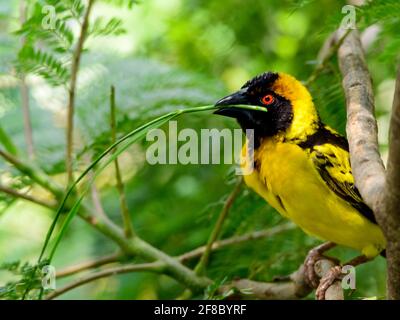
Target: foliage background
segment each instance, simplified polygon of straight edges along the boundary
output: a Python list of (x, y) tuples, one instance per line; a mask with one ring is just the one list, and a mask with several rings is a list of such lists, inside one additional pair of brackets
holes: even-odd
[[(91, 21), (99, 17), (120, 19), (121, 23), (108, 32), (104, 29), (88, 39), (79, 76), (76, 110), (78, 170), (84, 167), (92, 157), (110, 144), (109, 123), (109, 86), (116, 85), (118, 135), (126, 133), (152, 117), (183, 107), (211, 104), (224, 95), (238, 88), (251, 77), (267, 70), (288, 72), (305, 81), (315, 68), (317, 54), (326, 37), (337, 27), (343, 16), (341, 11), (345, 1), (328, 0), (316, 1), (246, 1), (150, 0), (129, 6), (120, 1), (99, 1), (95, 4)], [(148, 165), (143, 157), (147, 146), (144, 142), (134, 146), (121, 159), (128, 203), (135, 229), (148, 242), (172, 255), (178, 255), (205, 243), (225, 199), (233, 186), (232, 168), (228, 165)], [(37, 164), (60, 182), (65, 181), (64, 155), (65, 145), (64, 139), (66, 95), (62, 67), (56, 75), (34, 70), (37, 63), (33, 51), (21, 51), (21, 36), (26, 37), (26, 41), (52, 54), (62, 62), (68, 52), (50, 44), (34, 27), (15, 33), (20, 27), (18, 20), (19, 1), (0, 0), (0, 127), (10, 136), (21, 154), (26, 157), (17, 71), (28, 73), (27, 80), (29, 86)], [(303, 260), (308, 250), (319, 242), (297, 229), (270, 238), (246, 243), (213, 254), (208, 274), (212, 279), (229, 279), (236, 276), (269, 281), (276, 275), (285, 275), (296, 269)], [(399, 5), (394, 1), (376, 1), (364, 10), (357, 10), (360, 29), (377, 22), (383, 27), (376, 42), (366, 53), (375, 88), (381, 147), (384, 155), (387, 141), (388, 117), (394, 88), (395, 68), (399, 41)], [(0, 194), (0, 263), (19, 261), (35, 261), (53, 216), (52, 212), (36, 205)], [(61, 298), (128, 299), (175, 298), (184, 289), (169, 277), (144, 273), (136, 273), (103, 279), (64, 294)], [(53, 263), (57, 269), (112, 252), (116, 247), (80, 220), (75, 218), (63, 241)], [(245, 190), (235, 203), (225, 224), (222, 238), (268, 228), (282, 223), (283, 219), (252, 192)], [(345, 113), (340, 77), (334, 57), (311, 89), (323, 120), (344, 133)], [(385, 295), (385, 260), (380, 257), (374, 261), (357, 269), (357, 291), (348, 295), (349, 299)], [(119, 206), (113, 170), (107, 170), (97, 181), (105, 210), (113, 220), (120, 222)], [(237, 128), (233, 121), (208, 114), (183, 115), (178, 121), (179, 128)], [(16, 188), (27, 190), (31, 182), (0, 161), (0, 181), (11, 181)], [(345, 260), (357, 253), (340, 247), (332, 252)], [(7, 270), (0, 271), (0, 285), (15, 277)], [(29, 192), (40, 197), (47, 197), (40, 188), (33, 186)], [(31, 8), (55, 1), (27, 1)], [(76, 36), (77, 25), (71, 24), (72, 34)], [(59, 280), (58, 287), (72, 279)]]

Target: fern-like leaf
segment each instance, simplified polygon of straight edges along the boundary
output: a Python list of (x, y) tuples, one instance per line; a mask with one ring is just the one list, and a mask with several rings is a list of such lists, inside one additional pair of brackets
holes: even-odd
[(24, 46), (20, 51), (18, 56), (18, 60), (16, 65), (19, 72), (26, 73), (31, 73), (39, 75), (46, 79), (50, 84), (57, 86), (66, 84), (69, 77), (69, 71), (66, 67), (64, 62), (63, 62), (53, 54), (41, 50), (35, 49), (30, 46)]

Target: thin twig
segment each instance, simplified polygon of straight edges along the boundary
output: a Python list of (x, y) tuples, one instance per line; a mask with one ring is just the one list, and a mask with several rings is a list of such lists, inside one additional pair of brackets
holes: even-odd
[(87, 33), (89, 22), (89, 18), (92, 7), (94, 0), (88, 0), (88, 4), (83, 20), (78, 41), (72, 59), (71, 72), (71, 76), (69, 88), (68, 93), (67, 122), (66, 149), (66, 168), (68, 179), (68, 185), (72, 184), (73, 178), (73, 147), (74, 119), (75, 99), (77, 78), (78, 74), (81, 57), (82, 52)]
[[(29, 101), (29, 89), (26, 83), (25, 76), (24, 74), (21, 75), (20, 84), (21, 100), (23, 119), (25, 140), (26, 144), (28, 157), (32, 160), (34, 157), (34, 149), (32, 128), (31, 121)], [(26, 19), (26, 14), (27, 8), (25, 0), (20, 0), (20, 22), (22, 26)], [(21, 36), (21, 43), (23, 47), (26, 40), (24, 36)]]
[[(237, 236), (233, 236), (233, 237), (214, 242), (211, 248), (211, 251), (216, 251), (231, 245), (239, 244), (244, 242), (266, 238), (274, 236), (282, 232), (294, 229), (295, 225), (292, 223), (284, 223), (286, 224), (279, 225), (270, 229), (252, 232)], [(185, 262), (194, 258), (201, 256), (206, 251), (207, 246), (202, 246), (179, 256), (178, 258), (181, 262)]]
[[(91, 194), (91, 198), (93, 203), (93, 218), (99, 217), (99, 218), (103, 219), (108, 222), (108, 223), (113, 224), (113, 223), (107, 215), (104, 209), (98, 189), (93, 179), (95, 179), (95, 174), (93, 170), (89, 172), (88, 173), (88, 180), (93, 182), (90, 187)], [(88, 160), (91, 160), (90, 156), (89, 158), (88, 156)]]
[(306, 79), (305, 85), (308, 86), (316, 80), (320, 74), (326, 67), (330, 59), (335, 55), (345, 39), (351, 30), (350, 28), (343, 34), (338, 37), (338, 33), (336, 32), (331, 35), (324, 44), (321, 49), (318, 55), (318, 63), (316, 67), (311, 74), (307, 80)]
[(49, 179), (47, 175), (39, 169), (30, 164), (24, 162), (19, 159), (13, 155), (1, 149), (0, 150), (0, 157), (4, 158), (5, 160), (11, 164), (18, 170), (22, 173), (25, 174), (45, 189), (49, 191), (58, 198), (62, 196), (63, 192), (61, 188), (57, 185), (50, 179)]
[[(106, 213), (102, 204), (100, 196), (97, 187), (95, 183), (92, 183), (91, 188), (91, 195), (94, 207), (93, 214), (94, 215), (90, 215), (90, 223), (92, 223), (96, 221), (96, 217), (101, 219), (105, 221), (111, 226), (111, 225), (115, 226)], [(93, 175), (92, 171), (91, 173), (90, 171), (89, 176), (93, 176)]]
[(18, 198), (29, 201), (36, 204), (43, 206), (50, 209), (54, 210), (56, 206), (56, 203), (37, 198), (25, 193), (23, 193), (11, 188), (9, 188), (1, 184), (0, 185), (0, 192), (3, 192), (15, 198)]
[(106, 214), (102, 205), (99, 194), (98, 190), (95, 183), (94, 182), (91, 186), (91, 196), (92, 200), (95, 210), (98, 214), (99, 215), (105, 218), (106, 216)]
[(21, 99), (22, 109), (24, 128), (24, 132), (27, 150), (28, 157), (31, 159), (34, 159), (34, 151), (33, 138), (31, 120), (30, 114), (29, 99), (29, 89), (27, 85), (25, 80), (25, 76), (21, 76), (20, 90), (21, 94)]
[(56, 274), (56, 278), (60, 278), (70, 276), (75, 274), (89, 269), (98, 268), (98, 267), (117, 262), (124, 256), (119, 252), (117, 253), (111, 254), (100, 258), (91, 260), (67, 267), (61, 270)]
[(244, 179), (239, 179), (233, 190), (227, 199), (220, 213), (217, 221), (211, 233), (207, 243), (206, 248), (200, 260), (195, 269), (197, 275), (203, 274), (208, 263), (211, 250), (213, 244), (217, 239), (219, 235), (222, 228), (224, 222), (228, 214), (230, 209), (238, 195), (240, 194), (241, 188)]
[(377, 24), (375, 24), (366, 28), (362, 33), (360, 37), (361, 42), (363, 50), (366, 52), (367, 51), (371, 48), (378, 38), (382, 30), (381, 26)]
[(109, 269), (90, 274), (79, 279), (61, 288), (54, 291), (45, 297), (46, 300), (50, 300), (55, 298), (60, 295), (85, 284), (93, 281), (113, 275), (118, 274), (128, 273), (135, 272), (141, 272), (145, 271), (148, 272), (163, 273), (165, 266), (162, 262), (154, 262), (152, 263), (146, 263), (134, 265), (128, 265)]
[[(119, 199), (121, 212), (124, 228), (125, 236), (129, 238), (133, 236), (134, 232), (130, 215), (126, 200), (125, 192), (121, 174), (120, 169), (118, 157), (116, 157), (114, 161), (115, 169), (116, 181), (116, 185), (119, 195)], [(117, 140), (116, 117), (115, 89), (115, 87), (111, 85), (110, 98), (110, 122), (111, 128), (112, 144)]]

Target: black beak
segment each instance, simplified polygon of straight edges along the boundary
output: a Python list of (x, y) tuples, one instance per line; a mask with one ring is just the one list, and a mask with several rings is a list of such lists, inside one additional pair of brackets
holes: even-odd
[(245, 105), (249, 104), (246, 89), (242, 89), (234, 93), (223, 98), (216, 102), (215, 106), (221, 106), (221, 108), (215, 111), (214, 114), (216, 114), (230, 117), (237, 118), (244, 115), (242, 114), (247, 111), (239, 108), (235, 108), (235, 105)]

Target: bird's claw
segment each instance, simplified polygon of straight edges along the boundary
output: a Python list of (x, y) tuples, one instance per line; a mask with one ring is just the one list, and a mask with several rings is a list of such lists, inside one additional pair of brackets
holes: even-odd
[(318, 288), (318, 287), (320, 283), (320, 279), (318, 275), (316, 274), (315, 270), (315, 266), (316, 262), (322, 259), (326, 259), (332, 261), (335, 265), (341, 263), (337, 259), (325, 256), (323, 254), (322, 255), (318, 249), (314, 248), (315, 249), (310, 250), (304, 262), (304, 268), (305, 280), (308, 285), (312, 288)]
[(343, 276), (341, 266), (333, 266), (324, 277), (322, 277), (317, 288), (316, 293), (316, 299), (319, 300), (325, 300), (325, 296), (326, 292), (331, 285), (337, 280), (341, 280)]

